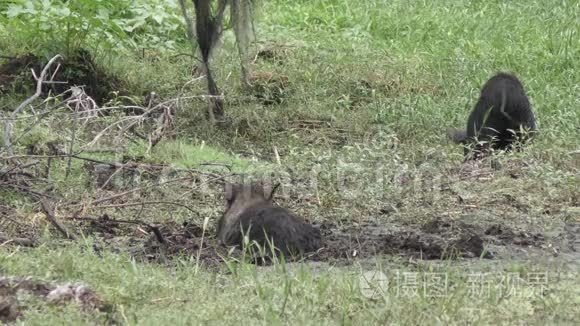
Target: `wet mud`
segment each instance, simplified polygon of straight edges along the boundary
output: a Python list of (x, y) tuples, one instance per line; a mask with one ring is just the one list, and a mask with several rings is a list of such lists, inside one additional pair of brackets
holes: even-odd
[[(491, 222), (474, 224), (464, 222), (436, 218), (423, 224), (399, 223), (378, 224), (370, 222), (345, 226), (329, 223), (316, 225), (322, 233), (322, 249), (298, 259), (313, 262), (324, 262), (342, 265), (348, 265), (360, 260), (384, 256), (395, 256), (412, 260), (462, 260), (477, 259), (496, 260), (530, 251), (544, 253), (551, 256), (564, 255), (579, 257), (580, 238), (577, 233), (580, 229), (578, 223), (568, 223), (558, 232), (548, 239), (541, 233)], [(85, 233), (94, 235), (101, 240), (101, 249), (111, 249), (117, 252), (128, 252), (138, 260), (154, 262), (169, 263), (173, 257), (193, 257), (206, 267), (218, 267), (230, 259), (242, 259), (243, 255), (240, 249), (225, 246), (218, 241), (212, 228), (205, 229), (194, 223), (179, 223), (171, 222), (157, 225), (160, 237), (143, 226), (118, 223), (107, 217), (83, 223)]]

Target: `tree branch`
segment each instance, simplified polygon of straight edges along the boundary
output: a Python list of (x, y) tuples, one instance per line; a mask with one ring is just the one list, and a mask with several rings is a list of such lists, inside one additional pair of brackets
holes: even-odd
[(42, 71), (40, 75), (37, 79), (36, 92), (19, 105), (12, 113), (9, 119), (6, 120), (4, 128), (4, 144), (7, 151), (8, 155), (13, 155), (11, 139), (12, 135), (12, 122), (16, 117), (16, 115), (22, 111), (22, 110), (36, 99), (42, 94), (42, 86), (44, 82), (49, 69), (52, 65), (57, 59), (61, 58), (61, 56), (57, 54), (46, 64)]
[(45, 199), (41, 199), (41, 207), (47, 218), (56, 229), (64, 235), (67, 239), (72, 240), (76, 240), (76, 236), (68, 231), (60, 222), (56, 219), (53, 208), (50, 205)]

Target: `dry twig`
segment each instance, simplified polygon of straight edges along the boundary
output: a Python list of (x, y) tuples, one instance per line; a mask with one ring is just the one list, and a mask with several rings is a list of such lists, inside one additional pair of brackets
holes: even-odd
[(1, 235), (0, 236), (0, 247), (6, 245), (10, 244), (27, 247), (35, 247), (36, 243), (32, 240), (27, 238), (8, 238)]
[(52, 225), (68, 239), (71, 240), (75, 240), (78, 238), (72, 233), (71, 233), (57, 220), (53, 209), (48, 202), (44, 199), (42, 199), (41, 202), (41, 206), (47, 218)]
[(36, 99), (42, 94), (42, 87), (45, 82), (45, 79), (49, 69), (57, 59), (62, 57), (59, 55), (55, 55), (45, 66), (42, 71), (39, 77), (36, 79), (37, 83), (36, 88), (36, 92), (19, 105), (12, 113), (10, 117), (6, 120), (4, 128), (4, 144), (8, 155), (13, 155), (12, 145), (11, 141), (12, 133), (12, 122), (18, 114), (22, 110)]

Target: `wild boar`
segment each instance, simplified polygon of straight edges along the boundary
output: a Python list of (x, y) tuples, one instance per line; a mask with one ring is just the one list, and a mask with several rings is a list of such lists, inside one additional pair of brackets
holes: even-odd
[(455, 142), (464, 144), (466, 158), (469, 157), (470, 151), (469, 144), (477, 144), (473, 148), (476, 154), (471, 157), (476, 158), (491, 148), (495, 150), (511, 150), (515, 141), (521, 143), (528, 139), (523, 136), (532, 135), (537, 131), (536, 121), (528, 98), (522, 84), (516, 76), (506, 73), (498, 73), (487, 81), (482, 88), (479, 99), (469, 117), (466, 129), (452, 129), (448, 131), (448, 136)]
[(226, 210), (218, 222), (217, 231), (218, 240), (227, 245), (234, 245), (242, 247), (244, 243), (244, 235), (249, 238), (250, 242), (255, 242), (267, 250), (274, 247), (277, 254), (281, 253), (288, 258), (296, 256), (301, 256), (305, 253), (315, 251), (321, 247), (321, 234), (319, 229), (312, 226), (288, 210), (273, 203), (272, 198), (279, 184), (271, 187), (258, 183), (246, 184), (226, 184)]

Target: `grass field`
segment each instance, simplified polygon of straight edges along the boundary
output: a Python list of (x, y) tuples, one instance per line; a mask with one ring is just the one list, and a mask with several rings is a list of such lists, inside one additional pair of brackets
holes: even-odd
[[(575, 324), (580, 318), (580, 73), (580, 1), (412, 1), (278, 0), (261, 3), (256, 16), (258, 48), (275, 52), (274, 59), (257, 59), (252, 69), (289, 80), (279, 104), (263, 105), (240, 90), (238, 57), (231, 32), (226, 32), (212, 63), (215, 77), (225, 97), (229, 128), (215, 128), (201, 122), (206, 104), (196, 99), (186, 100), (178, 106), (176, 138), (164, 140), (150, 151), (145, 141), (126, 142), (123, 151), (112, 154), (90, 153), (93, 159), (112, 160), (123, 155), (183, 169), (193, 168), (209, 173), (246, 172), (254, 175), (273, 172), (290, 177), (277, 201), (315, 223), (340, 228), (378, 226), (389, 232), (425, 232), (426, 223), (442, 220), (472, 225), (497, 241), (486, 243), (495, 259), (471, 258), (424, 260), (403, 253), (374, 255), (364, 251), (339, 260), (278, 264), (262, 268), (226, 258), (218, 265), (208, 266), (194, 254), (176, 255), (169, 263), (147, 262), (134, 258), (122, 241), (97, 254), (92, 247), (112, 243), (93, 234), (66, 243), (44, 220), (36, 202), (0, 187), (0, 202), (18, 222), (18, 228), (0, 219), (0, 234), (34, 233), (41, 245), (32, 249), (0, 243), (0, 275), (28, 277), (56, 283), (83, 282), (113, 307), (107, 312), (84, 312), (74, 305), (54, 306), (27, 294), (18, 298), (27, 306), (17, 323), (29, 325), (102, 324), (114, 322), (131, 325), (250, 324)], [(541, 133), (522, 153), (500, 153), (494, 158), (502, 168), (493, 168), (489, 159), (477, 164), (463, 164), (462, 149), (446, 140), (446, 128), (463, 126), (484, 82), (497, 71), (512, 71), (525, 83)], [(122, 77), (130, 92), (154, 91), (167, 99), (188, 94), (203, 95), (205, 83), (191, 76), (191, 58), (158, 51), (154, 60), (136, 55), (112, 57), (97, 53), (98, 63)], [(203, 228), (211, 242), (213, 226), (223, 209), (220, 187), (209, 186), (202, 194), (177, 186), (142, 195), (148, 198), (166, 198), (188, 204), (192, 210), (157, 206), (153, 209), (118, 210), (110, 207), (85, 212), (90, 217), (104, 212), (121, 219), (138, 218), (157, 223), (192, 221)], [(82, 162), (73, 162), (70, 176), (65, 176), (66, 160), (53, 163), (51, 177), (63, 203), (78, 202), (109, 194), (86, 186), (88, 177)], [(67, 138), (69, 113), (60, 111), (42, 121), (20, 141), (22, 146)], [(0, 46), (21, 55), (18, 45), (0, 28)], [(0, 107), (13, 107), (27, 95), (16, 93), (0, 97)], [(372, 289), (365, 289), (364, 279), (381, 270), (389, 281), (371, 280)], [(508, 240), (488, 232), (497, 224), (514, 236)], [(114, 114), (90, 125), (91, 132), (119, 117)], [(140, 239), (130, 227), (119, 232), (128, 239)], [(64, 220), (73, 213), (62, 208), (59, 217)], [(76, 137), (88, 140), (95, 136), (88, 131)], [(306, 183), (313, 177), (317, 182), (316, 189)]]

